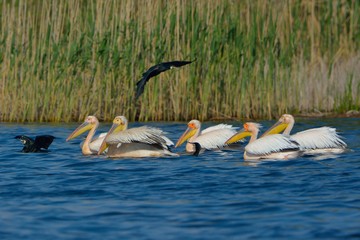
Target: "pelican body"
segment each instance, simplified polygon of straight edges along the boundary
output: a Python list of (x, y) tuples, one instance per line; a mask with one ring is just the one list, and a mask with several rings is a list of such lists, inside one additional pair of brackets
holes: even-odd
[(98, 154), (100, 154), (106, 149), (108, 149), (107, 156), (113, 158), (127, 157), (136, 158), (150, 157), (173, 156), (178, 156), (178, 154), (170, 152), (170, 146), (172, 146), (173, 142), (165, 136), (163, 131), (157, 128), (149, 127), (145, 126), (134, 128), (128, 129), (128, 120), (123, 116), (118, 116), (113, 120), (113, 124), (99, 150)]
[(188, 128), (186, 130), (176, 143), (175, 147), (179, 146), (187, 140), (186, 149), (187, 152), (196, 152), (196, 149), (193, 143), (197, 142), (200, 144), (201, 148), (209, 150), (222, 148), (226, 146), (225, 141), (236, 133), (236, 128), (232, 127), (232, 125), (223, 124), (219, 124), (205, 129), (205, 130), (201, 131), (201, 125), (200, 121), (196, 120), (192, 120), (187, 124)]
[(300, 149), (304, 151), (305, 154), (330, 153), (340, 153), (344, 151), (347, 145), (344, 141), (340, 139), (339, 135), (337, 133), (335, 128), (328, 127), (324, 127), (314, 128), (299, 132), (295, 134), (289, 135), (294, 125), (295, 121), (293, 116), (289, 114), (284, 114), (272, 127), (263, 134), (263, 136), (279, 133), (283, 131), (283, 135), (290, 136), (291, 140), (292, 139), (299, 143)]
[(238, 141), (242, 139), (247, 137), (251, 137), (249, 143), (245, 148), (244, 157), (245, 160), (274, 159), (289, 159), (298, 157), (300, 153), (298, 143), (285, 136), (280, 134), (276, 134), (267, 136), (257, 139), (258, 133), (261, 125), (256, 123), (248, 122), (244, 124), (244, 128), (227, 140), (225, 144), (230, 144)]
[(106, 134), (102, 133), (97, 138), (93, 139), (94, 136), (97, 128), (98, 128), (99, 124), (99, 123), (98, 119), (94, 116), (87, 116), (82, 124), (72, 132), (66, 140), (67, 141), (68, 141), (82, 134), (87, 131), (89, 131), (89, 132), (85, 140), (81, 145), (81, 147), (83, 155), (93, 155), (97, 154), (104, 139)]

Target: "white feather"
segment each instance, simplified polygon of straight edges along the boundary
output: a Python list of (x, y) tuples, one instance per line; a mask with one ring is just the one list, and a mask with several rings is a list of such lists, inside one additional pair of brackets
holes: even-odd
[(98, 137), (96, 138), (105, 138), (107, 134), (107, 132), (103, 132), (105, 133), (100, 133)]
[(167, 148), (169, 142), (173, 144), (168, 138), (163, 135), (163, 131), (159, 129), (156, 128), (143, 126), (144, 127), (133, 128), (122, 131), (121, 132), (109, 135), (106, 140), (106, 143), (110, 144), (129, 143), (135, 142), (149, 144), (156, 144), (160, 145), (164, 148)]
[(298, 144), (289, 138), (281, 134), (273, 134), (275, 135), (270, 135), (260, 138), (253, 142), (248, 144), (245, 148), (245, 151), (251, 154), (258, 155), (265, 155), (269, 154), (283, 151), (291, 149), (294, 150), (299, 149), (299, 148)]
[[(98, 152), (102, 143), (104, 139), (107, 134), (107, 132), (103, 133), (100, 133), (94, 140), (93, 139), (89, 145), (90, 150), (93, 152)], [(83, 140), (80, 144), (80, 148), (82, 148), (82, 147), (84, 143), (84, 142)]]
[(233, 125), (223, 124), (217, 124), (219, 125), (212, 126), (205, 129), (201, 131), (201, 134), (203, 134), (214, 131), (221, 129), (231, 129), (235, 131), (239, 128), (235, 127), (231, 126)]
[(236, 128), (234, 128), (230, 125), (226, 125), (226, 126), (230, 126), (230, 127), (224, 127), (216, 128), (217, 126), (221, 125), (225, 126), (225, 125), (226, 124), (219, 124), (219, 125), (212, 127), (210, 127), (212, 131), (206, 131), (210, 128), (205, 129), (194, 141), (194, 142), (198, 142), (201, 146), (203, 148), (207, 149), (211, 149), (220, 148), (226, 146), (225, 142), (236, 133)]
[(339, 136), (336, 132), (335, 128), (326, 127), (322, 127), (320, 128), (316, 128), (307, 130), (291, 135), (291, 138), (298, 142), (299, 143), (302, 150), (313, 149), (317, 149), (338, 148), (344, 148), (348, 145), (342, 140), (341, 140)]
[(169, 146), (174, 146), (174, 142), (170, 140), (170, 139), (163, 135), (162, 138), (166, 141), (166, 145)]

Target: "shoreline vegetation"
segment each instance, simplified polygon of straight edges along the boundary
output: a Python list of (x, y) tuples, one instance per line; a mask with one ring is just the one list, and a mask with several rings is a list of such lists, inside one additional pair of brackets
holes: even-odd
[[(48, 1), (25, 0), (11, 1), (4, 0), (0, 4), (0, 121), (5, 122), (63, 122), (82, 121), (88, 115), (95, 115), (102, 121), (111, 121), (115, 116), (124, 115), (131, 121), (186, 121), (192, 119), (203, 121), (214, 119), (275, 119), (285, 113), (304, 116), (320, 113), (342, 116), (350, 112), (354, 116), (359, 116), (360, 104), (360, 1), (355, 0), (241, 1), (192, 0), (176, 1), (157, 0), (143, 1), (130, 0), (114, 1), (110, 0)], [(134, 103), (136, 83), (148, 68), (160, 62), (197, 59), (190, 65), (163, 73), (149, 81), (142, 96)]]

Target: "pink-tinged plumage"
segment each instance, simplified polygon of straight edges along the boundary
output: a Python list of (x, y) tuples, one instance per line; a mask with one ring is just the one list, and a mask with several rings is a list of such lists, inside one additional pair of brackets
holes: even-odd
[(270, 135), (257, 139), (257, 138), (261, 125), (256, 123), (250, 122), (244, 123), (244, 128), (230, 138), (225, 142), (228, 144), (238, 141), (246, 137), (251, 137), (249, 142), (247, 146), (245, 147), (244, 158), (246, 160), (271, 159), (289, 159), (293, 158), (298, 157), (300, 153), (298, 144), (294, 141), (287, 137), (283, 135), (279, 134)]
[(335, 128), (327, 127), (322, 127), (310, 129), (303, 131), (290, 135), (290, 133), (293, 128), (295, 121), (293, 116), (289, 114), (284, 114), (270, 129), (266, 131), (263, 135), (264, 136), (274, 133), (279, 133), (283, 130), (283, 134), (298, 142), (301, 150), (308, 154), (317, 153), (338, 153), (342, 152), (346, 149), (347, 145), (340, 137), (337, 133)]
[(191, 120), (187, 125), (188, 127), (181, 137), (179, 139), (175, 147), (177, 147), (187, 140), (186, 149), (187, 152), (195, 152), (195, 145), (191, 142), (196, 142), (200, 144), (201, 148), (209, 150), (216, 149), (220, 149), (226, 146), (225, 141), (229, 138), (236, 133), (236, 128), (231, 125), (224, 124), (220, 124), (205, 129), (205, 130), (201, 131), (201, 125), (200, 121), (196, 120)]

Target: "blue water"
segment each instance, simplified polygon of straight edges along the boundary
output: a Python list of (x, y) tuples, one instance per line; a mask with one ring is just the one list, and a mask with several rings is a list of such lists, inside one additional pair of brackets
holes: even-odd
[[(175, 158), (162, 158), (110, 160), (101, 156), (88, 157), (82, 156), (79, 146), (80, 139), (65, 143), (66, 138), (79, 124), (0, 124), (0, 239), (312, 239), (316, 238), (331, 239), (360, 238), (360, 119), (352, 118), (341, 119), (298, 119), (294, 132), (318, 126), (335, 126), (349, 145), (349, 152), (320, 159), (309, 157), (286, 161), (243, 162), (242, 151), (206, 152), (197, 157), (186, 155)], [(31, 136), (49, 134), (57, 137), (49, 149), (50, 153), (21, 153), (22, 144), (13, 137), (20, 134), (25, 134)], [(185, 123), (145, 123), (164, 129), (175, 143), (186, 127)], [(262, 121), (265, 129), (275, 122)], [(100, 131), (107, 131), (109, 124), (105, 124), (100, 127)], [(130, 127), (144, 125), (141, 123), (130, 123)], [(184, 152), (183, 145), (174, 151)], [(210, 122), (204, 126), (210, 126), (218, 123)], [(231, 122), (236, 126), (241, 126), (240, 122)]]

